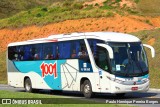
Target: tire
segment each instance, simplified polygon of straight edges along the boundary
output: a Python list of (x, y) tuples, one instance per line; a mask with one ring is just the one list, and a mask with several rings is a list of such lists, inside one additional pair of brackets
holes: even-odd
[(85, 80), (83, 84), (81, 84), (82, 92), (84, 96), (84, 97), (89, 98), (93, 97), (92, 87), (90, 81), (89, 80)]
[(125, 93), (117, 93), (116, 96), (119, 97), (124, 97), (125, 95)]
[(28, 78), (25, 80), (24, 87), (26, 92), (33, 92), (32, 84), (30, 78)]

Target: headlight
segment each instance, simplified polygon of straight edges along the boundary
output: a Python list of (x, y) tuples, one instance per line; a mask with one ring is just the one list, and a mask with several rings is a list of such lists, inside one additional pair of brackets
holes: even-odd
[(124, 81), (116, 79), (114, 80), (116, 83), (120, 83), (120, 84), (124, 82)]
[(107, 76), (108, 79), (117, 83), (123, 84), (121, 83), (125, 82), (122, 80), (111, 77), (109, 77)]

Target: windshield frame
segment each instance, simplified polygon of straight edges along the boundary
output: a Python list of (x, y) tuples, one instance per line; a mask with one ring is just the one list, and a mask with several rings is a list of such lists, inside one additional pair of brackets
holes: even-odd
[[(137, 67), (138, 67), (141, 72), (140, 73), (128, 73), (128, 71), (125, 73), (114, 71), (113, 72), (112, 65), (112, 60), (111, 58), (109, 62), (110, 62), (109, 66), (110, 64), (110, 71), (111, 69), (110, 73), (115, 75), (116, 76), (130, 77), (134, 77), (137, 76), (135, 77), (142, 76), (143, 76), (149, 73), (149, 68), (148, 61), (147, 57), (146, 52), (141, 42), (106, 42), (107, 45), (111, 46), (113, 50), (113, 47), (110, 45), (113, 44), (117, 44), (115, 45), (120, 44), (126, 44), (124, 45), (133, 44), (131, 45), (135, 44), (139, 44), (141, 48), (141, 52), (142, 50), (145, 58), (145, 61), (144, 61), (146, 64), (146, 69), (148, 70), (144, 71), (143, 70), (141, 66), (142, 65), (137, 64), (137, 62), (135, 62), (136, 66)], [(131, 59), (131, 56), (129, 52), (130, 52), (130, 49), (127, 45), (126, 49), (127, 47), (126, 51), (127, 49), (127, 56), (129, 60), (128, 63), (133, 63), (130, 65), (133, 69), (132, 71), (134, 72), (134, 68), (135, 68), (132, 64), (134, 63), (130, 61), (133, 61), (133, 59)]]

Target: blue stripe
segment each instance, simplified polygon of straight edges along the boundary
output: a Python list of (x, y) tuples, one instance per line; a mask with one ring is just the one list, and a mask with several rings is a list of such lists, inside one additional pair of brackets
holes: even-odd
[(57, 65), (57, 78), (54, 78), (54, 75), (45, 75), (45, 77), (43, 79), (46, 83), (51, 89), (60, 90), (62, 89), (61, 78), (61, 64), (67, 63), (66, 62), (66, 60), (57, 60), (59, 61), (55, 60), (47, 60), (43, 61), (16, 61), (14, 62), (15, 66), (18, 70), (19, 71), (23, 73), (35, 72), (36, 73), (42, 77), (42, 72), (41, 67), (40, 67), (42, 63), (51, 64), (52, 64), (56, 63)]

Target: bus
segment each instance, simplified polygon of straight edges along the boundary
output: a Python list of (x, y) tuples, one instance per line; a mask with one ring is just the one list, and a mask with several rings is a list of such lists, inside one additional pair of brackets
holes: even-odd
[(66, 34), (52, 35), (48, 37), (39, 39), (29, 40), (21, 42), (9, 43), (7, 51), (7, 65), (8, 85), (15, 87), (24, 87), (26, 92), (32, 92), (39, 89), (58, 91), (81, 91), (86, 98), (94, 97), (92, 96), (96, 93), (109, 93), (114, 94), (118, 96), (123, 96), (127, 93), (134, 92), (146, 92), (149, 88), (149, 69), (147, 57), (144, 47), (150, 48), (151, 52), (151, 56), (155, 58), (155, 51), (153, 47), (146, 44), (142, 44), (141, 40), (133, 35), (113, 32), (85, 32), (83, 33), (76, 33)]

